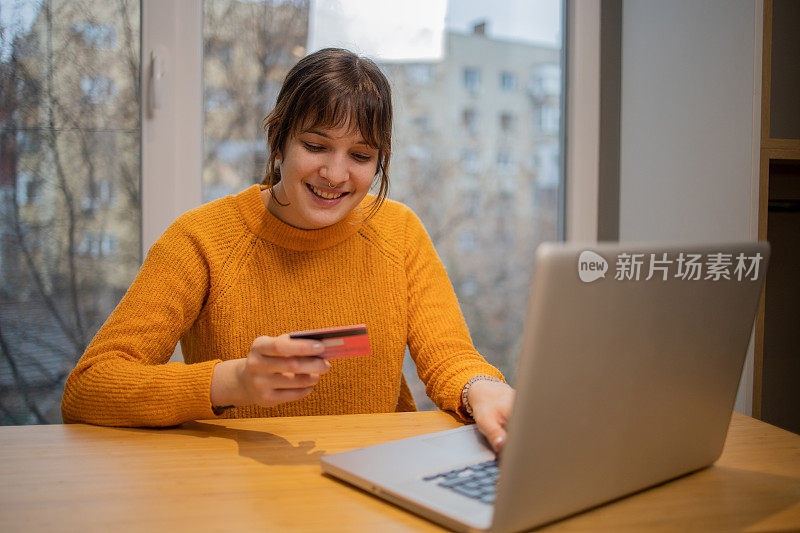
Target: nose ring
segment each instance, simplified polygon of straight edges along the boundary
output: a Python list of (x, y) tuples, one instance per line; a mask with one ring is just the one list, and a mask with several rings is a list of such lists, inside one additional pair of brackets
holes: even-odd
[(339, 187), (337, 186), (339, 185), (335, 186), (330, 182), (331, 181), (326, 179), (326, 181), (328, 181), (329, 188), (333, 189), (337, 187)]

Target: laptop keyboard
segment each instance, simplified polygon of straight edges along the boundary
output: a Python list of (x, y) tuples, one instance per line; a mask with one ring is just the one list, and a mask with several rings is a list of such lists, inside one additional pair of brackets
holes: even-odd
[(424, 481), (432, 482), (438, 485), (473, 499), (489, 504), (494, 504), (499, 467), (496, 459), (458, 468), (424, 477)]

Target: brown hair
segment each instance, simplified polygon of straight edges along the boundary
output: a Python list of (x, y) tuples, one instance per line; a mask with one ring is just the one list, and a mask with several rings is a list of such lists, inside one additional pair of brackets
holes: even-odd
[(366, 218), (371, 217), (379, 208), (388, 194), (389, 184), (388, 172), (391, 150), (392, 111), (391, 92), (388, 80), (372, 60), (357, 55), (347, 50), (336, 48), (326, 48), (304, 57), (288, 72), (279, 93), (275, 107), (264, 120), (263, 126), (266, 132), (270, 152), (263, 184), (273, 186), (281, 180), (280, 171), (276, 163), (276, 156), (284, 151), (287, 140), (301, 128), (320, 126), (326, 128), (348, 127), (359, 131), (368, 145), (379, 150), (376, 177), (380, 176), (380, 187), (376, 198)]

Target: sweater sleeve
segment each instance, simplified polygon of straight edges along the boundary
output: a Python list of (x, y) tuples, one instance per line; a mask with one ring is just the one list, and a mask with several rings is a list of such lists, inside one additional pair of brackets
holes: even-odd
[(486, 375), (504, 379), (500, 371), (488, 363), (474, 348), (454, 291), (443, 265), (423, 225), (413, 213), (409, 212), (406, 230), (406, 269), (408, 284), (408, 343), (411, 356), (415, 361), (420, 379), (426, 384), (426, 393), (440, 409), (456, 413), (464, 422), (469, 420), (461, 405), (461, 392), (470, 379), (479, 375)]
[(206, 361), (199, 364), (167, 363), (179, 339), (193, 324), (201, 310), (209, 291), (208, 265), (197, 240), (183, 230), (180, 217), (165, 232), (151, 248), (135, 280), (123, 298), (93, 339), (66, 382), (62, 403), (63, 422), (84, 422), (101, 425), (126, 426), (167, 426), (202, 418), (215, 418), (210, 401), (210, 385), (213, 368), (219, 360)]

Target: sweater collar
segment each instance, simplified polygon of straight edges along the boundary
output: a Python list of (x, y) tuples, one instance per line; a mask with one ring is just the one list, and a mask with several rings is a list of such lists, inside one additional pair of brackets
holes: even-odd
[[(279, 219), (268, 211), (262, 200), (261, 191), (268, 188), (262, 185), (254, 185), (236, 195), (235, 198), (237, 206), (250, 230), (259, 237), (269, 242), (285, 248), (300, 251), (320, 250), (331, 247), (341, 242), (358, 231), (365, 215), (365, 211), (357, 208), (351, 212), (342, 220), (330, 226), (321, 229), (311, 230), (300, 229), (289, 225)], [(373, 197), (369, 195), (360, 203), (359, 208), (367, 206)]]

